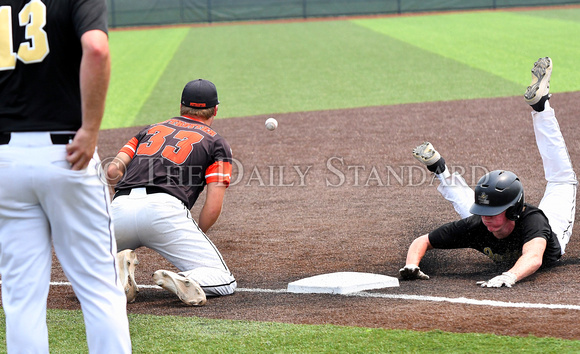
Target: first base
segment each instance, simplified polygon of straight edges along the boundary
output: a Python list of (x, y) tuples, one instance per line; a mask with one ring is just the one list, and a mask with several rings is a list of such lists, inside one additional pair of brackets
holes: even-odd
[(354, 272), (337, 272), (318, 275), (302, 279), (289, 283), (287, 291), (291, 293), (317, 293), (340, 294), (347, 294), (367, 290), (389, 287), (399, 287), (399, 280), (396, 278), (379, 274)]

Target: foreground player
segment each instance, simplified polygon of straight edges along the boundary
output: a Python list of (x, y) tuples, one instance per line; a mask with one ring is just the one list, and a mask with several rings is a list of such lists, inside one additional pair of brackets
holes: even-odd
[[(218, 250), (205, 234), (217, 220), (221, 212), (225, 191), (229, 184), (232, 170), (230, 147), (226, 140), (210, 128), (217, 113), (219, 102), (215, 85), (209, 81), (198, 79), (187, 84), (182, 93), (180, 116), (148, 127), (141, 131), (123, 147), (108, 168), (108, 176), (116, 191), (112, 205), (113, 218), (119, 252), (118, 259), (122, 263), (121, 274), (128, 302), (134, 302), (138, 289), (134, 276), (137, 260), (134, 250), (142, 246), (155, 250), (180, 270), (179, 274), (166, 270), (158, 270), (152, 276), (158, 285), (177, 295), (181, 301), (190, 306), (200, 306), (206, 304), (206, 295), (216, 296), (233, 294), (237, 284)], [(207, 184), (206, 198), (197, 225), (190, 214), (190, 210)]]
[(0, 60), (0, 272), (2, 276), (2, 305), (6, 318), (6, 345), (9, 353), (49, 353), (49, 345), (46, 321), (46, 310), (51, 272), (52, 247), (80, 302), (83, 313), (89, 352), (94, 353), (131, 353), (131, 348), (125, 298), (115, 270), (115, 243), (108, 211), (109, 192), (97, 175), (98, 156), (95, 150), (104, 109), (110, 73), (110, 60), (107, 33), (107, 14), (105, 0), (15, 1), (0, 0)]
[(477, 282), (483, 287), (511, 287), (518, 281), (536, 272), (540, 267), (550, 265), (559, 260), (570, 238), (574, 221), (577, 182), (566, 147), (553, 110), (549, 104), (549, 82), (552, 70), (552, 60), (546, 57), (538, 60), (532, 69), (533, 79), (524, 96), (525, 100), (533, 108), (532, 115), (537, 145), (542, 158), (547, 186), (538, 208), (525, 203), (523, 186), (515, 174), (508, 171), (492, 171), (481, 178), (475, 188), (475, 195), (460, 175), (449, 173), (442, 158), (430, 143), (424, 143), (413, 151), (414, 156), (436, 174), (441, 183), (438, 188), (441, 194), (452, 203), (455, 209), (463, 219), (442, 226), (414, 240), (407, 253), (406, 266), (399, 271), (402, 279), (430, 279), (417, 266), (427, 251), (432, 249), (473, 248), (485, 254), (495, 262), (505, 264), (509, 267), (507, 271), (487, 281)]

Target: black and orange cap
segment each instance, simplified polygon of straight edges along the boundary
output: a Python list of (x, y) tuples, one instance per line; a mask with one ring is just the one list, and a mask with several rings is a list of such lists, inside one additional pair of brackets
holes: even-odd
[(210, 81), (202, 79), (198, 79), (193, 81), (188, 82), (184, 88), (182, 94), (181, 104), (188, 107), (197, 108), (209, 108), (214, 107), (219, 104), (216, 86)]

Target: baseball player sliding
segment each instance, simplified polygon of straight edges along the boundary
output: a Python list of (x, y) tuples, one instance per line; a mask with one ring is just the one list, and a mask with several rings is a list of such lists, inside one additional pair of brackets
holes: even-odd
[(552, 70), (552, 60), (547, 57), (538, 59), (532, 70), (532, 81), (523, 98), (533, 108), (532, 116), (537, 145), (542, 159), (547, 186), (543, 197), (537, 208), (524, 202), (524, 189), (518, 177), (510, 171), (492, 171), (481, 178), (475, 188), (475, 193), (470, 189), (460, 175), (448, 173), (444, 160), (428, 141), (413, 150), (414, 156), (436, 174), (441, 182), (438, 189), (443, 196), (452, 203), (455, 209), (463, 219), (442, 226), (414, 240), (408, 250), (406, 264), (399, 272), (403, 279), (430, 279), (419, 267), (419, 263), (427, 251), (432, 249), (473, 248), (485, 254), (495, 262), (506, 265), (506, 271), (490, 280), (479, 282), (482, 287), (511, 287), (517, 282), (535, 273), (540, 267), (552, 265), (560, 259), (572, 234), (575, 212), (577, 181), (555, 114), (549, 103), (549, 83)]
[[(232, 156), (230, 147), (226, 140), (210, 128), (217, 113), (219, 101), (215, 85), (210, 81), (199, 79), (190, 82), (183, 88), (180, 116), (146, 127), (130, 140), (119, 152), (107, 170), (107, 174), (116, 191), (111, 205), (118, 250), (118, 261), (122, 264), (120, 274), (129, 303), (135, 301), (138, 291), (134, 273), (138, 261), (134, 250), (142, 246), (155, 250), (180, 270), (179, 274), (166, 270), (158, 270), (152, 275), (156, 284), (178, 296), (181, 301), (190, 306), (203, 306), (206, 302), (206, 295), (217, 296), (232, 294), (236, 290), (237, 283), (218, 250), (206, 235), (221, 213), (224, 195), (230, 181), (232, 167), (231, 162)], [(189, 212), (206, 185), (207, 194), (197, 224)]]

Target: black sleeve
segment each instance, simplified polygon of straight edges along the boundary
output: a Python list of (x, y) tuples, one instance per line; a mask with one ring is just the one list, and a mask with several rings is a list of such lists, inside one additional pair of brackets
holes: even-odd
[(108, 25), (106, 1), (104, 0), (72, 0), (72, 14), (73, 14), (75, 30), (79, 39), (87, 31), (98, 29), (108, 34)]
[(522, 219), (526, 221), (522, 223), (522, 236), (524, 234), (523, 243), (526, 243), (534, 238), (540, 237), (546, 239), (544, 240), (549, 241), (551, 237), (552, 231), (547, 218), (538, 208), (538, 212), (526, 214), (527, 215)]
[(216, 140), (214, 154), (214, 161), (217, 161), (232, 162), (232, 152), (231, 148), (229, 144), (224, 138), (220, 136), (219, 139)]

